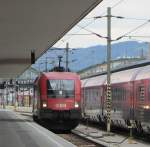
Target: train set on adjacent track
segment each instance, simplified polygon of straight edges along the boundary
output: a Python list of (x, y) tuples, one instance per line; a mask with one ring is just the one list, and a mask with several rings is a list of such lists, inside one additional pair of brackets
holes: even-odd
[[(118, 69), (112, 71), (111, 78), (111, 96), (112, 100), (111, 105), (111, 124), (117, 126), (125, 128), (128, 128), (128, 126), (132, 126), (135, 130), (141, 133), (141, 132), (145, 132), (149, 134), (150, 134), (150, 62), (144, 62), (134, 65), (133, 65)], [(107, 120), (107, 108), (106, 104), (107, 80), (107, 73), (101, 73), (101, 74), (86, 78), (82, 80), (82, 111), (84, 115), (84, 116), (88, 116), (90, 120), (97, 122), (101, 124), (106, 124)]]

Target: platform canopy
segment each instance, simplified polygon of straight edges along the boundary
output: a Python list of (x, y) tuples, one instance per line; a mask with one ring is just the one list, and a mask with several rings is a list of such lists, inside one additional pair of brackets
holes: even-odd
[(31, 65), (30, 58), (31, 50), (35, 48), (35, 53), (36, 59), (42, 55), (48, 48), (48, 46), (52, 46), (72, 28), (76, 24), (96, 6), (103, 0), (0, 0), (0, 78), (14, 78), (21, 74), (25, 69)]

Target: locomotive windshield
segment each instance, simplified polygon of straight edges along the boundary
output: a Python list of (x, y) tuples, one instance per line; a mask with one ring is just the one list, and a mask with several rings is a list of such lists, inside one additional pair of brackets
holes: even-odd
[(75, 94), (74, 80), (48, 80), (47, 83), (47, 92), (48, 98), (69, 98), (69, 97), (73, 98)]

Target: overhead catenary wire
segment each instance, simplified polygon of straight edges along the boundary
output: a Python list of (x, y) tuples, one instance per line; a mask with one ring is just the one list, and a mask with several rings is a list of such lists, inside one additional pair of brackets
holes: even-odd
[[(118, 37), (114, 40), (111, 41), (116, 41), (122, 39), (124, 37), (128, 37), (130, 36), (126, 36), (129, 34), (133, 32), (134, 32), (140, 28), (144, 26), (150, 22), (150, 19), (134, 18), (120, 16), (116, 16), (112, 15), (111, 17), (121, 19), (125, 19), (136, 20), (140, 20), (141, 21), (145, 20), (147, 21), (143, 23), (130, 31), (119, 37)], [(100, 18), (107, 17), (107, 15), (105, 16), (99, 16), (93, 17), (96, 19)], [(134, 36), (137, 37), (143, 37), (147, 38), (150, 36)]]
[(114, 40), (111, 41), (117, 41), (123, 38), (124, 37), (125, 37), (130, 34), (141, 28), (149, 23), (150, 23), (150, 20), (147, 20), (147, 21), (143, 23), (138, 26), (127, 32), (123, 35), (118, 37)]
[(72, 33), (74, 34), (68, 34), (68, 36), (71, 35), (71, 36), (78, 35), (94, 35), (92, 33), (86, 34), (81, 33), (79, 34), (80, 33), (76, 34)]
[(97, 33), (83, 27), (79, 25), (76, 25), (79, 27), (87, 31), (88, 32), (89, 32), (94, 35), (98, 36), (100, 38), (106, 38), (104, 39), (108, 38)]
[[(114, 9), (113, 8), (117, 7), (120, 3), (124, 1), (125, 0), (119, 0), (118, 2), (111, 6), (113, 7), (110, 8)], [(95, 18), (97, 16), (93, 17), (90, 18), (94, 18), (94, 20), (93, 20), (85, 25), (83, 28), (85, 28), (95, 22)], [(101, 18), (105, 17), (103, 15), (107, 12), (105, 11), (102, 13), (101, 13), (99, 17), (101, 16)]]
[(58, 54), (57, 55), (56, 50), (63, 50), (59, 48), (56, 48), (52, 47), (54, 48), (50, 48), (46, 51), (45, 55), (46, 57), (48, 53), (52, 51), (55, 55), (57, 58)]
[[(125, 19), (138, 20), (142, 20), (140, 21), (146, 20), (146, 23), (143, 24), (135, 28), (129, 32), (127, 32), (127, 33), (122, 36), (118, 37), (114, 40), (111, 41), (116, 41), (122, 38), (122, 37), (126, 37), (124, 35), (129, 34), (135, 31), (145, 25), (150, 22), (150, 20), (149, 19), (135, 18), (126, 17), (120, 16), (113, 16), (112, 14), (112, 17), (121, 19)], [(88, 29), (85, 28), (90, 25), (90, 24), (94, 22), (89, 22), (91, 23), (89, 23), (84, 26), (76, 25), (79, 27), (82, 29), (83, 29), (91, 33), (92, 34), (75, 34), (78, 35), (95, 35), (101, 38), (106, 38), (107, 40), (107, 37), (105, 37), (92, 31)], [(99, 18), (103, 18), (108, 16), (107, 15), (105, 16), (98, 16), (94, 17), (93, 16), (94, 20), (95, 23), (95, 19)], [(111, 7), (114, 8), (122, 2), (125, 0), (121, 0), (113, 6)], [(74, 34), (76, 33), (72, 34), (72, 36), (76, 35)], [(70, 35), (71, 37), (71, 34), (68, 34), (68, 37)]]
[[(68, 34), (69, 37), (67, 39), (63, 39), (60, 41), (62, 41), (60, 45), (59, 43), (59, 47), (61, 45), (71, 38), (73, 37), (71, 36), (78, 35), (84, 35), (82, 36), (87, 35), (95, 35), (99, 37), (100, 38), (106, 38), (107, 40), (107, 37), (105, 37), (88, 29), (85, 28), (96, 21), (94, 20), (96, 19), (93, 20), (89, 23), (83, 26), (82, 26), (78, 25), (78, 28), (80, 26), (80, 31), (79, 29), (76, 33), (80, 32), (81, 30), (85, 30), (91, 33), (87, 34), (78, 34), (72, 33), (74, 34)], [(116, 41), (122, 39), (124, 37), (128, 37), (129, 34), (132, 33), (140, 28), (141, 28), (141, 27), (142, 26), (146, 25), (148, 23), (150, 22), (147, 22), (146, 24), (144, 23), (144, 25), (141, 25), (140, 26), (140, 27), (139, 27), (137, 27), (128, 32), (121, 36), (116, 38), (117, 39), (111, 41)], [(131, 18), (119, 16), (111, 16), (113, 17), (123, 19), (129, 19), (133, 20), (131, 19), (136, 20), (145, 20), (149, 21), (150, 20), (139, 18)], [(111, 7), (113, 8), (117, 7), (120, 3), (124, 1), (125, 0), (121, 0), (119, 1), (114, 5)], [(107, 17), (105, 16), (100, 16), (103, 17)]]
[[(124, 37), (129, 37), (128, 34), (130, 34), (134, 32), (144, 26), (150, 22), (150, 19), (146, 19), (136, 18), (131, 18), (120, 16), (113, 16), (112, 14), (112, 17), (120, 19), (126, 19), (141, 20), (146, 20), (146, 22), (145, 22), (133, 29), (121, 36), (116, 38), (117, 39), (111, 40), (113, 41), (117, 41), (123, 38)], [(80, 35), (95, 35), (99, 37), (99, 38), (103, 38), (107, 39), (108, 38), (101, 35), (86, 28), (86, 26), (83, 26), (77, 25), (78, 27), (91, 33), (92, 34), (74, 34), (76, 33), (72, 34), (68, 34), (68, 36), (71, 35), (69, 36)], [(97, 16), (97, 18), (100, 18), (107, 17), (107, 15), (105, 16)], [(146, 37), (144, 38), (148, 37), (147, 38), (150, 36), (140, 36), (142, 37)]]
[(150, 36), (138, 35), (127, 35), (123, 37), (136, 38), (150, 38)]
[[(116, 7), (124, 1), (125, 0), (119, 0), (119, 1), (114, 4), (115, 5), (110, 6), (111, 8), (112, 9)], [(105, 13), (106, 14), (106, 10), (100, 14), (102, 17)], [(88, 19), (92, 19), (96, 17), (90, 17), (88, 18), (84, 18), (84, 20)], [(109, 1), (109, 3), (110, 3), (110, 2)]]
[[(88, 26), (93, 24), (95, 21), (95, 19), (92, 19), (91, 22), (88, 23), (81, 27), (80, 28), (79, 30), (74, 33), (75, 34), (79, 33), (79, 32)], [(71, 37), (75, 35), (73, 35), (71, 36), (72, 35), (68, 35), (69, 37), (66, 39), (62, 39), (61, 42), (57, 47), (59, 47), (64, 43), (70, 39), (73, 38)], [(117, 1), (114, 5), (110, 6), (112, 9), (116, 7), (124, 1), (125, 0), (121, 0)], [(100, 14), (103, 15), (107, 12), (105, 10), (103, 13)], [(87, 19), (88, 18), (84, 18), (83, 20)]]
[(142, 18), (129, 17), (123, 17), (121, 18), (131, 20), (144, 21), (149, 21), (150, 19)]
[[(144, 21), (149, 21), (150, 19), (142, 18), (129, 17), (119, 16), (111, 15), (111, 17), (121, 19), (126, 19), (131, 20)], [(107, 15), (99, 15), (101, 16), (96, 16), (92, 18), (94, 19), (98, 19), (107, 17)]]
[[(121, 36), (116, 38), (117, 39), (115, 39), (111, 41), (116, 41), (122, 39), (124, 37), (129, 37), (128, 34), (130, 34), (134, 32), (144, 26), (150, 22), (150, 20), (148, 19), (138, 19), (134, 18), (134, 19), (139, 20), (145, 20), (147, 21), (143, 23), (133, 29)], [(76, 35), (95, 35), (99, 37), (99, 38), (103, 38), (107, 39), (107, 37), (105, 37), (95, 32), (91, 31), (91, 30), (86, 28), (79, 25), (76, 25), (79, 27), (87, 31), (88, 32), (90, 32), (90, 34), (67, 34), (69, 35), (73, 35), (71, 36)], [(113, 16), (111, 17), (122, 19), (126, 18), (125, 17), (119, 16)], [(150, 36), (134, 36), (137, 37), (146, 37), (144, 38), (148, 37), (146, 38), (150, 37)], [(108, 16), (104, 16), (102, 17), (106, 17)]]
[[(56, 50), (64, 50), (60, 48), (51, 47), (53, 48), (50, 48), (46, 51), (44, 55), (45, 57), (45, 59), (38, 58), (40, 59), (37, 60), (37, 64), (45, 64), (46, 66), (46, 70), (47, 68), (47, 64), (51, 64), (54, 63), (54, 59), (55, 61), (57, 56), (58, 58), (58, 53), (57, 55)], [(47, 55), (49, 52), (53, 52), (55, 55), (54, 56), (56, 57), (51, 56), (47, 56)], [(51, 62), (48, 60), (46, 59), (51, 59), (52, 61)]]
[(126, 0), (119, 0), (118, 2), (114, 4), (111, 8), (112, 9), (116, 7), (122, 3), (122, 2)]
[[(76, 34), (81, 31), (81, 30), (94, 23), (96, 19), (93, 20), (85, 25), (81, 27), (80, 28), (79, 30), (74, 33), (75, 34)], [(73, 38), (71, 37), (75, 35), (69, 35), (67, 36), (71, 36), (66, 39), (62, 39), (61, 42), (57, 47), (59, 47), (64, 43), (70, 39)], [(116, 7), (124, 1), (125, 0), (119, 0), (118, 2), (111, 6), (111, 8), (115, 8)], [(94, 32), (93, 31), (91, 35), (95, 34), (96, 35), (99, 37), (102, 36)], [(103, 13), (100, 14), (103, 15), (107, 12), (105, 10)], [(107, 37), (103, 37), (101, 38), (105, 38)], [(84, 19), (86, 19), (85, 17)]]
[[(129, 31), (123, 35), (119, 37), (118, 37), (115, 39), (111, 41), (117, 41), (123, 38), (124, 37), (129, 37), (128, 34), (130, 34), (141, 28), (149, 23), (150, 21), (149, 19), (135, 19), (138, 20), (145, 20), (147, 21), (143, 23), (133, 29)], [(86, 29), (86, 28), (79, 25), (76, 25), (79, 27), (91, 33), (92, 34), (76, 34), (77, 35), (95, 35), (99, 37), (99, 38), (103, 38), (107, 39), (107, 37), (105, 37), (88, 29)], [(121, 19), (124, 19), (126, 17), (118, 16), (111, 16), (113, 17)], [(146, 37), (144, 38), (148, 37), (146, 38), (150, 37), (150, 36), (134, 36), (137, 37)], [(108, 16), (104, 16), (102, 17), (106, 17)], [(74, 34), (72, 34), (72, 35), (76, 35)]]

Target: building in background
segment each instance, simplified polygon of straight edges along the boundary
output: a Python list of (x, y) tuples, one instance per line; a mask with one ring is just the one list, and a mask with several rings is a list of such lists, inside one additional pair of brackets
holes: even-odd
[[(107, 62), (104, 62), (100, 64), (93, 65), (89, 67), (79, 71), (78, 73), (80, 76), (82, 78), (93, 75), (97, 73), (99, 73), (107, 71)], [(122, 58), (111, 61), (111, 70), (121, 67), (135, 63), (139, 61), (141, 61), (145, 59), (143, 56), (143, 58), (139, 57), (141, 58)]]
[(41, 72), (32, 67), (31, 67), (28, 69), (22, 74), (17, 78), (20, 79), (26, 79), (26, 80), (30, 79), (34, 80), (40, 73)]

